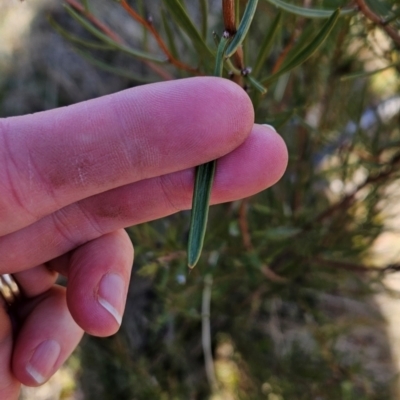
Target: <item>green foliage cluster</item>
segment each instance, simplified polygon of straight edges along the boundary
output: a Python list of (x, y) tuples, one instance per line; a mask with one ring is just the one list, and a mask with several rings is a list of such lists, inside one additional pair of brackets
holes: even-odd
[[(357, 8), (342, 0), (322, 0), (315, 2), (260, 0), (254, 20), (243, 44), (246, 73), (236, 67), (233, 60), (225, 60), (223, 73), (226, 78), (242, 80), (256, 109), (256, 122), (273, 124), (286, 140), (290, 155), (289, 168), (280, 183), (253, 198), (212, 208), (202, 257), (198, 266), (188, 275), (185, 251), (189, 226), (189, 212), (128, 229), (136, 248), (135, 275), (133, 280), (130, 303), (121, 333), (110, 339), (88, 339), (81, 349), (82, 375), (88, 399), (248, 399), (289, 400), (390, 399), (393, 375), (383, 333), (376, 327), (380, 322), (380, 316), (366, 300), (376, 290), (382, 290), (381, 278), (385, 272), (398, 267), (375, 264), (371, 261), (371, 245), (385, 228), (382, 210), (388, 187), (399, 178), (400, 146), (400, 43), (386, 33), (388, 27), (398, 32), (400, 28), (400, 9), (397, 0), (359, 0)], [(116, 39), (93, 22), (106, 16), (96, 16), (95, 1), (84, 1), (79, 9), (73, 1), (67, 1), (66, 11), (86, 32), (75, 36), (51, 18), (51, 23), (89, 61), (136, 84), (160, 80), (166, 75), (177, 79), (198, 74), (212, 74), (219, 38), (224, 31), (220, 1), (165, 0), (152, 4), (139, 0), (129, 4), (143, 20), (131, 20), (142, 29), (141, 37)], [(204, 329), (209, 319), (217, 387), (213, 386), (204, 364)], [(135, 71), (109, 65), (110, 55), (116, 52), (136, 60), (139, 66)], [(172, 58), (185, 66), (172, 62), (161, 51), (148, 26), (153, 28), (165, 43)], [(373, 367), (368, 349), (371, 345), (386, 355)], [(211, 290), (211, 311), (209, 316), (200, 310), (207, 290)], [(242, 15), (248, 2), (236, 1), (237, 17)], [(360, 4), (380, 18), (380, 25), (363, 12)], [(152, 23), (147, 20), (147, 11), (152, 11)], [(205, 276), (212, 277), (212, 283), (205, 284)], [(121, 7), (126, 1), (118, 1), (114, 7)]]

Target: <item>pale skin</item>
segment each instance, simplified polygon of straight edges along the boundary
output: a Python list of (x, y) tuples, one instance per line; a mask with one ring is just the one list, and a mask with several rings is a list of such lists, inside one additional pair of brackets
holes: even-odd
[[(13, 334), (10, 319), (5, 307), (0, 307), (0, 399), (17, 399), (21, 384), (38, 386), (51, 377), (76, 347), (84, 332), (98, 336), (107, 336), (115, 333), (119, 328), (124, 309), (133, 259), (133, 247), (123, 228), (160, 218), (191, 207), (194, 167), (218, 158), (217, 170), (211, 200), (214, 204), (248, 197), (274, 184), (283, 175), (287, 162), (287, 150), (280, 136), (271, 128), (254, 124), (254, 112), (250, 101), (242, 89), (229, 81), (216, 78), (194, 78), (144, 86), (64, 108), (31, 115), (0, 120), (0, 273), (12, 273), (22, 289), (27, 300), (16, 311), (21, 325), (17, 333)], [(59, 272), (68, 278), (67, 289), (54, 285)]]

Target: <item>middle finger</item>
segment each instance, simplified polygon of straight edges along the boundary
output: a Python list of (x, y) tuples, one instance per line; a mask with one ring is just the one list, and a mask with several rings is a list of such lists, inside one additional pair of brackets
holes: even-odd
[[(61, 255), (89, 241), (120, 228), (160, 218), (190, 207), (193, 187), (194, 170), (190, 169), (167, 175), (142, 181), (115, 189), (89, 198), (65, 208), (22, 230), (0, 238), (0, 265), (10, 273), (44, 263)], [(287, 161), (287, 153), (286, 148), (280, 136), (267, 127), (255, 126), (251, 135), (247, 141), (234, 151), (218, 160), (218, 165), (211, 199), (214, 204), (234, 200), (252, 195), (274, 184), (283, 174)]]

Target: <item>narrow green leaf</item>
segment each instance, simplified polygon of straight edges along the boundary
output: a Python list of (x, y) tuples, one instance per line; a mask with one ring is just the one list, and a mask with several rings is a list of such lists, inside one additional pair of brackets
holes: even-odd
[(112, 44), (110, 45), (115, 45), (115, 42), (113, 40), (96, 28), (85, 19), (71, 7), (67, 5), (63, 5), (68, 14), (74, 19), (83, 27), (94, 36), (96, 37), (105, 43)]
[[(142, 36), (143, 38), (142, 43), (142, 48), (146, 50), (148, 49), (148, 40), (149, 34), (148, 29), (144, 26), (142, 26)], [(140, 15), (143, 17), (145, 14), (145, 7), (144, 0), (138, 0), (137, 3), (138, 10)]]
[(222, 75), (224, 63), (224, 59), (226, 47), (230, 40), (229, 35), (224, 34), (221, 39), (217, 50), (216, 60), (215, 63), (214, 76), (221, 77)]
[(87, 53), (76, 48), (74, 50), (78, 53), (89, 62), (93, 65), (103, 70), (114, 74), (131, 80), (135, 82), (142, 83), (151, 83), (157, 81), (157, 79), (146, 78), (123, 69), (110, 66), (108, 63), (104, 62), (93, 57)]
[[(331, 17), (335, 10), (323, 10), (307, 8), (301, 7), (284, 2), (281, 0), (265, 0), (270, 3), (292, 14), (293, 14), (309, 18), (327, 18)], [(340, 15), (347, 15), (352, 13), (356, 13), (354, 9), (350, 10), (341, 10)]]
[(253, 70), (253, 75), (258, 76), (269, 54), (273, 44), (274, 39), (278, 31), (282, 18), (282, 14), (283, 13), (279, 12), (268, 30), (260, 47), (259, 53)]
[(164, 0), (165, 5), (178, 26), (188, 35), (192, 42), (195, 48), (202, 54), (208, 56), (212, 55), (212, 53), (205, 42), (182, 5), (178, 0)]
[(175, 41), (175, 36), (173, 33), (169, 23), (168, 19), (164, 10), (162, 10), (162, 17), (163, 25), (166, 35), (169, 49), (174, 58), (178, 59), (178, 52)]
[(89, 12), (90, 10), (89, 5), (89, 1), (87, 0), (82, 0), (82, 3), (86, 12)]
[(220, 37), (217, 32), (213, 31), (213, 39), (216, 46), (218, 48), (220, 41)]
[(384, 67), (376, 70), (370, 71), (362, 71), (346, 75), (341, 77), (340, 79), (341, 81), (345, 81), (353, 79), (371, 76), (375, 74), (379, 73), (388, 69), (393, 68), (399, 65), (399, 63), (394, 63)]
[(227, 59), (225, 60), (226, 66), (227, 71), (233, 73), (235, 75), (241, 75), (242, 73), (242, 71), (236, 67), (234, 65), (230, 59)]
[(196, 177), (193, 197), (188, 246), (188, 264), (189, 268), (193, 268), (197, 263), (200, 257), (204, 241), (205, 234), (208, 217), (210, 195), (214, 178), (216, 166), (216, 160), (197, 167), (196, 170)]
[(235, 0), (235, 14), (236, 22), (236, 26), (238, 26), (240, 22), (240, 0)]
[(236, 33), (233, 38), (226, 51), (226, 57), (228, 58), (232, 56), (236, 52), (237, 48), (241, 45), (245, 38), (247, 34), (255, 14), (258, 4), (258, 0), (249, 0), (247, 4), (242, 18)]
[(208, 28), (208, 0), (200, 0), (200, 7), (202, 22), (202, 31), (201, 29), (203, 40), (205, 41), (207, 40)]
[(115, 48), (120, 50), (134, 57), (144, 60), (146, 60), (158, 63), (166, 63), (167, 61), (165, 58), (161, 58), (129, 47), (115, 42), (113, 40), (96, 28), (75, 11), (72, 7), (65, 5), (64, 6), (68, 14), (74, 19), (89, 32), (96, 37), (105, 43), (111, 45)]
[(263, 95), (267, 93), (267, 89), (256, 79), (251, 75), (247, 75), (249, 76), (246, 76), (246, 80), (257, 90)]
[(88, 48), (104, 50), (116, 49), (112, 45), (89, 41), (82, 39), (78, 36), (72, 34), (60, 26), (52, 17), (48, 17), (48, 21), (54, 30), (60, 34), (63, 38), (72, 43), (78, 45)]
[(314, 54), (320, 47), (325, 41), (336, 24), (339, 18), (340, 14), (340, 9), (337, 9), (332, 15), (326, 22), (320, 31), (310, 43), (306, 46), (298, 53), (293, 57), (286, 62), (279, 71), (272, 75), (268, 77), (261, 80), (261, 83), (269, 83), (285, 73), (302, 64)]
[(316, 29), (314, 21), (310, 20), (306, 24), (302, 31), (299, 38), (296, 40), (295, 44), (288, 54), (287, 53), (286, 61), (294, 58), (305, 48), (314, 40), (315, 36)]
[[(208, 217), (209, 207), (209, 203), (216, 167), (216, 160), (210, 162), (197, 167), (196, 172), (195, 182), (192, 205), (192, 209), (190, 225), (188, 245), (188, 264), (189, 268), (194, 268), (200, 257), (203, 246)], [(231, 39), (228, 34), (224, 34), (219, 43), (215, 63), (214, 76), (222, 76), (225, 56), (225, 51)]]

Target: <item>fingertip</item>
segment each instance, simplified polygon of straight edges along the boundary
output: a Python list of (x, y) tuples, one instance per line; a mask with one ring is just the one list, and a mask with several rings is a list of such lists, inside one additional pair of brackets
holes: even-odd
[[(123, 92), (117, 98), (119, 108), (123, 98), (125, 111), (121, 117), (130, 119), (137, 114), (131, 107), (135, 95), (140, 96), (142, 105), (152, 110), (151, 116), (156, 115), (163, 133), (167, 133), (171, 143), (185, 144), (186, 151), (196, 166), (200, 162), (193, 160), (200, 154), (203, 159), (200, 163), (218, 158), (233, 150), (246, 140), (250, 133), (254, 122), (254, 110), (251, 100), (243, 88), (227, 79), (216, 77), (195, 77), (147, 85)], [(148, 125), (147, 116), (141, 115), (142, 120), (135, 120), (141, 125)], [(196, 150), (194, 154), (190, 154), (192, 150)], [(164, 127), (174, 127), (172, 130)], [(152, 117), (152, 125), (155, 119)], [(185, 155), (181, 153), (181, 158)]]
[(244, 197), (248, 197), (268, 188), (276, 183), (283, 175), (286, 169), (288, 161), (288, 153), (286, 145), (281, 136), (272, 127), (255, 124), (253, 127), (250, 137), (238, 148), (233, 152), (218, 160), (215, 182), (215, 189), (212, 196), (213, 202), (231, 201), (238, 198)]
[(20, 382), (28, 386), (39, 386), (48, 380), (59, 368), (63, 362), (67, 359), (78, 344), (82, 337), (83, 333), (82, 329), (75, 323), (68, 310), (65, 299), (65, 288), (55, 286), (39, 298), (35, 307), (30, 313), (18, 333), (15, 344), (12, 363), (12, 369), (15, 375)]
[[(244, 89), (235, 83), (227, 79), (216, 77), (197, 77), (192, 79), (199, 87), (199, 91), (206, 92), (219, 104), (219, 109), (221, 120), (225, 117), (229, 125), (232, 143), (236, 143), (235, 148), (245, 141), (250, 134), (254, 123), (254, 109), (250, 98)], [(209, 102), (212, 107), (214, 102)]]
[(280, 180), (285, 173), (288, 163), (288, 149), (282, 137), (273, 126), (265, 124), (263, 125), (255, 124), (253, 130), (256, 135), (260, 135), (260, 138), (268, 148), (268, 153), (267, 168), (269, 171), (268, 185), (271, 186)]
[(82, 246), (72, 254), (68, 275), (69, 281), (67, 291), (67, 299), (69, 308), (75, 320), (87, 333), (101, 337), (110, 336), (119, 330), (126, 301), (131, 268), (133, 263), (133, 248), (129, 238), (123, 229), (103, 236)]

